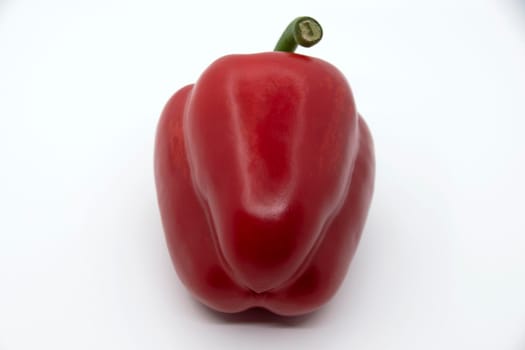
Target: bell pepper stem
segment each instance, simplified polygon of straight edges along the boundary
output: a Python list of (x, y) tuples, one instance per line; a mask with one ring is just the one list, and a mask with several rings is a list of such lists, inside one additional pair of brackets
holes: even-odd
[(302, 16), (304, 17), (299, 17), (293, 20), (284, 31), (277, 43), (273, 51), (294, 52), (298, 45), (305, 47), (311, 47), (321, 40), (323, 33), (321, 25), (314, 19), (310, 17)]

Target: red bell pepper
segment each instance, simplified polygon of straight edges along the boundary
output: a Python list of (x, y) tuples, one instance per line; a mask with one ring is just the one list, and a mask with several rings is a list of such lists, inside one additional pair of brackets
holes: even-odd
[(213, 309), (225, 312), (237, 312), (253, 307), (261, 307), (281, 315), (299, 315), (315, 310), (333, 296), (343, 280), (360, 238), (373, 192), (374, 158), (372, 139), (365, 123), (357, 112), (350, 88), (344, 76), (332, 65), (322, 60), (293, 53), (297, 45), (311, 46), (321, 39), (322, 31), (318, 22), (309, 17), (300, 17), (292, 22), (283, 34), (274, 52), (245, 55), (230, 55), (219, 59), (209, 66), (196, 83), (180, 89), (167, 103), (158, 126), (155, 150), (155, 173), (159, 206), (170, 254), (179, 277), (196, 298)]

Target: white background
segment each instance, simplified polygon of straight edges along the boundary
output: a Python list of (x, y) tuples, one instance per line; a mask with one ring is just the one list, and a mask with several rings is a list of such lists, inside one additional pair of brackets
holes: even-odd
[[(0, 349), (379, 349), (452, 349), (525, 350), (525, 1), (305, 1), (120, 1), (0, 0)], [(208, 311), (192, 300), (175, 275), (165, 245), (156, 202), (152, 162), (154, 132), (163, 105), (178, 88), (193, 81), (217, 57), (228, 54), (271, 50), (284, 27), (297, 15), (313, 15), (324, 25), (325, 36), (319, 46), (299, 51), (331, 61), (348, 77), (358, 104), (374, 135), (377, 155), (376, 191), (364, 235), (347, 279), (334, 299), (317, 313), (296, 319), (282, 319), (257, 311), (226, 317)]]

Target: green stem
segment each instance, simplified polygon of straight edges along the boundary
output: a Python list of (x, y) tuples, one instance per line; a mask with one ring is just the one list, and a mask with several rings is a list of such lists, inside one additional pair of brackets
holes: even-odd
[(294, 52), (298, 45), (305, 47), (311, 47), (321, 40), (323, 33), (321, 25), (314, 19), (310, 17), (298, 17), (290, 23), (281, 36), (273, 51)]

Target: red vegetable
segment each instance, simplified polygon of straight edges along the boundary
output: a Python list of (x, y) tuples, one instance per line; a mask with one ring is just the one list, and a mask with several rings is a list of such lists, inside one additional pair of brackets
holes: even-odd
[(355, 251), (365, 222), (373, 190), (374, 160), (372, 140), (364, 121), (357, 113), (352, 94), (345, 78), (335, 67), (322, 60), (293, 53), (297, 45), (311, 46), (321, 39), (322, 31), (318, 23), (310, 17), (300, 17), (291, 23), (277, 45), (276, 51), (249, 55), (230, 55), (215, 61), (202, 75), (196, 84), (183, 87), (167, 103), (158, 126), (155, 153), (155, 172), (159, 206), (170, 253), (179, 277), (198, 300), (212, 308), (224, 312), (237, 312), (253, 307), (262, 307), (280, 315), (296, 315), (313, 311), (331, 298), (343, 280)]

